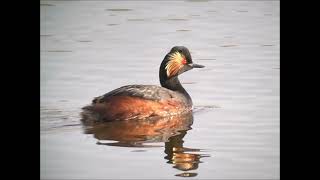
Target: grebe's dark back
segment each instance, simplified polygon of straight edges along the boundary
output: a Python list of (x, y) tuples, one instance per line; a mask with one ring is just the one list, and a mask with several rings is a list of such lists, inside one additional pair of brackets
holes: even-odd
[(120, 120), (141, 119), (153, 117), (161, 117), (186, 113), (192, 110), (192, 101), (190, 96), (182, 86), (178, 78), (178, 75), (194, 68), (202, 68), (205, 66), (194, 64), (189, 51), (185, 46), (174, 46), (171, 50), (165, 57), (160, 66), (159, 75), (161, 87), (153, 85), (129, 85), (118, 88), (99, 97), (94, 98), (91, 105), (83, 108), (98, 114), (99, 119), (105, 121)]

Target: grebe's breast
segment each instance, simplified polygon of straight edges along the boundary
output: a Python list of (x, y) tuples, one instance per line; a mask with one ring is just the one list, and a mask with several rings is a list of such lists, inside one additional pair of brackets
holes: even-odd
[(100, 119), (108, 121), (113, 120), (121, 120), (140, 119), (154, 117), (161, 117), (180, 114), (192, 111), (192, 102), (190, 96), (185, 92), (173, 91), (163, 87), (152, 85), (129, 85), (121, 87), (94, 99), (91, 106), (84, 107), (84, 109), (97, 113)]

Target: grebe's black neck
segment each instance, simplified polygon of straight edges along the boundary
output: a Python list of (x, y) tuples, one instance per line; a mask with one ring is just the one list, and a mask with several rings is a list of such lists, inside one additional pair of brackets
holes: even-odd
[(159, 73), (159, 77), (161, 86), (174, 91), (185, 92), (186, 92), (184, 88), (182, 86), (178, 78), (178, 76), (168, 77), (167, 71), (166, 69), (167, 61), (168, 63), (169, 54), (167, 54), (162, 62), (160, 66)]
[(166, 78), (166, 76), (161, 76), (160, 74), (160, 82), (161, 86), (174, 91), (185, 92), (185, 90), (181, 84), (178, 78), (178, 76), (177, 76), (170, 78)]
[(162, 62), (161, 66), (160, 67), (159, 73), (160, 83), (162, 87), (175, 91), (179, 92), (183, 94), (189, 99), (191, 99), (191, 98), (187, 92), (183, 87), (180, 82), (178, 78), (178, 76), (168, 77), (167, 74), (165, 67), (165, 62)]
[(187, 92), (183, 87), (180, 82), (177, 76), (171, 78), (167, 78), (167, 76), (162, 74), (161, 75), (161, 70), (160, 73), (160, 83), (162, 87), (181, 93), (186, 99), (186, 103), (192, 106), (192, 100), (190, 96)]

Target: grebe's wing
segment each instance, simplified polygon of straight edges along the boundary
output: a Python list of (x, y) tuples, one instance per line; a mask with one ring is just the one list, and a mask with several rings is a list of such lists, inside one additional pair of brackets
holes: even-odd
[(153, 100), (158, 101), (156, 100), (166, 99), (174, 97), (175, 92), (165, 88), (159, 86), (151, 85), (127, 85), (114, 90), (109, 92), (102, 96), (98, 97), (96, 97), (93, 101), (93, 103), (100, 102), (100, 103), (107, 99), (108, 97), (117, 96), (122, 96), (139, 97), (145, 99)]

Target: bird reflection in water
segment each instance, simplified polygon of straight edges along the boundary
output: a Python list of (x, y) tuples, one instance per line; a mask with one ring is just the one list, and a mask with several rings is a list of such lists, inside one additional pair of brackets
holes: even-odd
[[(166, 155), (164, 158), (168, 160), (167, 163), (175, 165), (173, 167), (184, 172), (175, 176), (188, 177), (192, 177), (197, 176), (197, 173), (189, 172), (190, 171), (198, 169), (201, 157), (210, 157), (206, 154), (200, 154), (201, 150), (197, 149), (183, 147), (183, 138), (191, 128), (193, 121), (193, 117), (192, 113), (184, 114), (185, 115), (157, 118), (152, 118), (141, 120), (117, 121), (107, 122), (102, 122), (96, 121), (95, 115), (88, 112), (82, 112), (82, 122), (85, 134), (92, 134), (98, 140), (97, 144), (100, 145), (119, 146), (124, 147), (163, 147), (160, 145), (152, 145), (152, 143), (163, 142), (165, 143), (165, 149), (164, 151)], [(107, 140), (108, 142), (101, 142)], [(111, 140), (116, 142), (109, 142)]]
[(174, 164), (174, 166), (173, 167), (182, 171), (187, 171), (185, 172), (180, 174), (175, 175), (177, 176), (186, 177), (193, 177), (197, 175), (197, 173), (186, 172), (188, 171), (194, 170), (198, 169), (199, 163), (201, 163), (200, 159), (203, 157), (211, 157), (207, 154), (199, 154), (202, 150), (198, 149), (183, 147), (183, 142), (184, 144), (183, 138), (187, 133), (187, 131), (180, 131), (180, 134), (173, 136), (169, 138), (169, 141), (165, 142), (165, 153), (168, 155), (164, 158), (168, 160), (167, 163)]

